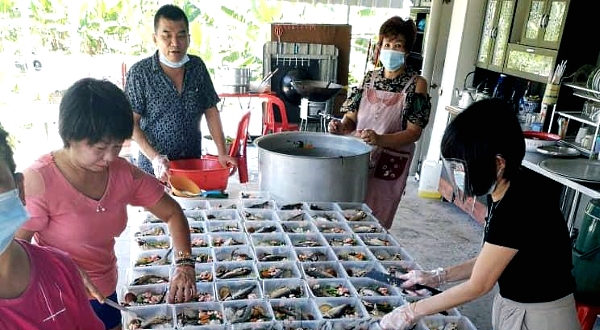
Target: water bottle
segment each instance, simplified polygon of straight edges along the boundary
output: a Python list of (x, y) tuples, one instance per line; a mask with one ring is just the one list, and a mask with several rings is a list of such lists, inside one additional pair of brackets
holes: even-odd
[(506, 76), (505, 74), (500, 74), (496, 85), (493, 92), (492, 97), (494, 98), (505, 99), (504, 90), (504, 80)]

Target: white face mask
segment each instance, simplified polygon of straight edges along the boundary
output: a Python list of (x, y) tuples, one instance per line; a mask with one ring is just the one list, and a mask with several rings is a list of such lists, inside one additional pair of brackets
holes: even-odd
[(178, 62), (174, 62), (170, 61), (159, 51), (159, 60), (160, 62), (168, 67), (173, 68), (180, 68), (186, 63), (190, 60), (187, 54), (184, 55), (182, 59)]
[(14, 189), (0, 194), (0, 254), (5, 252), (17, 231), (21, 226), (29, 217), (29, 216), (20, 198), (18, 189)]

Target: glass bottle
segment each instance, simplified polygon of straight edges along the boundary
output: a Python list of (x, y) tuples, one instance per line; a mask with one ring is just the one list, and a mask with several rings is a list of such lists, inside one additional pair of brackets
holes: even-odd
[(504, 80), (506, 76), (505, 74), (500, 74), (496, 85), (493, 92), (492, 97), (495, 98), (505, 99), (504, 88)]

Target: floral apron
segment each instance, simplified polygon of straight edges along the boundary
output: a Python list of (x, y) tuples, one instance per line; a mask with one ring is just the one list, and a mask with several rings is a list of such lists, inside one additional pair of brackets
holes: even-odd
[[(385, 149), (380, 147), (374, 147), (370, 153), (369, 174), (365, 202), (373, 210), (373, 214), (384, 228), (389, 229), (392, 224), (397, 208), (405, 188), (411, 162), (414, 154), (415, 143), (402, 146), (396, 150)], [(413, 84), (417, 76), (416, 74), (409, 80), (403, 90), (399, 93), (378, 90), (374, 90), (374, 73), (370, 82), (363, 94), (357, 115), (357, 130), (372, 129), (378, 134), (387, 134), (402, 131), (402, 122), (407, 88)]]

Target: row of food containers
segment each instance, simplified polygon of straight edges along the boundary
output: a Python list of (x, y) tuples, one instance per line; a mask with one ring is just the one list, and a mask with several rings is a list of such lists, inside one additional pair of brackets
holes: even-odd
[[(192, 253), (197, 262), (196, 267), (198, 295), (194, 303), (170, 305), (164, 302), (169, 280), (174, 268), (171, 251), (172, 243), (167, 227), (149, 215), (145, 217), (133, 237), (131, 266), (127, 271), (127, 285), (120, 290), (119, 302), (139, 311), (138, 315), (154, 319), (163, 326), (181, 329), (329, 329), (358, 329), (377, 328), (376, 320), (394, 308), (412, 300), (421, 299), (423, 293), (404, 290), (362, 276), (370, 270), (391, 273), (419, 267), (397, 241), (380, 226), (366, 205), (354, 203), (280, 203), (270, 200), (242, 199), (236, 200), (204, 201), (196, 200), (183, 205), (190, 224), (193, 247)], [(475, 328), (455, 308), (442, 315), (428, 317), (418, 326), (424, 329), (438, 329), (439, 325), (471, 330)], [(132, 315), (124, 315), (124, 323), (129, 329), (141, 328), (150, 324), (137, 324)]]

